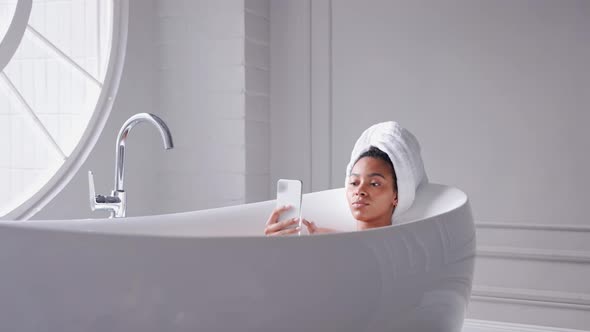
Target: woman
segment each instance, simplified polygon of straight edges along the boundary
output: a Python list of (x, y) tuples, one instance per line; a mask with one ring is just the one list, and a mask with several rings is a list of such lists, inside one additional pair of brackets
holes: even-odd
[[(377, 148), (372, 146), (355, 161), (346, 186), (346, 196), (350, 210), (357, 223), (357, 229), (361, 230), (391, 225), (393, 213), (397, 204), (397, 180), (394, 167), (388, 155)], [(301, 228), (286, 228), (298, 223), (297, 218), (290, 219), (278, 222), (280, 214), (291, 207), (279, 207), (274, 210), (268, 219), (264, 233), (271, 236), (293, 234), (298, 232)], [(318, 227), (315, 222), (304, 219), (302, 221), (310, 234), (328, 233), (338, 231), (333, 229)]]
[[(415, 136), (395, 122), (391, 121), (373, 125), (364, 131), (355, 144), (347, 167), (346, 194), (349, 208), (357, 224), (357, 230), (362, 230), (392, 225), (392, 221), (408, 210), (414, 201), (416, 191), (419, 185), (428, 181), (420, 154), (420, 146)], [(279, 221), (280, 214), (291, 207), (277, 207), (271, 214), (267, 221), (264, 233), (269, 236), (296, 234), (301, 228), (287, 228), (298, 223), (297, 219)], [(310, 234), (328, 233), (338, 231), (334, 229), (319, 227), (315, 222), (303, 219), (302, 222), (306, 227)]]

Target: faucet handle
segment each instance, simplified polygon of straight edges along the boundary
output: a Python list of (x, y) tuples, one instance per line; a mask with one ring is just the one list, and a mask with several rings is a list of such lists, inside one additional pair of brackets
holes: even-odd
[(88, 172), (89, 190), (90, 209), (95, 212), (97, 200), (98, 201), (95, 190), (94, 179), (92, 171), (89, 170)]
[(98, 210), (106, 210), (111, 211), (112, 215), (116, 215), (116, 213), (122, 209), (122, 201), (121, 197), (124, 197), (125, 192), (113, 192), (113, 196), (96, 195), (94, 183), (94, 179), (92, 171), (88, 171), (88, 172), (90, 209), (93, 211)]

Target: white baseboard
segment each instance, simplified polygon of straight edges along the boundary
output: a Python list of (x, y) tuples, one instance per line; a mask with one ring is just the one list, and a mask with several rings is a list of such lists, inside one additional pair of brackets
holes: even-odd
[(533, 305), (538, 305), (559, 308), (583, 310), (590, 312), (590, 294), (564, 292), (528, 289), (519, 289), (500, 287), (496, 287), (480, 285), (473, 286), (471, 300), (488, 301), (502, 303), (519, 303)]
[(564, 262), (581, 263), (586, 264), (590, 263), (590, 252), (566, 250), (552, 250), (532, 248), (521, 248), (501, 246), (479, 246), (477, 249), (477, 256), (486, 257), (490, 257), (511, 259), (532, 260), (537, 260), (559, 262)]
[(462, 332), (588, 332), (588, 331), (551, 327), (530, 325), (510, 323), (504, 322), (469, 319), (465, 319)]
[(510, 222), (492, 222), (477, 221), (475, 224), (477, 228), (484, 229), (509, 229), (532, 230), (555, 231), (582, 232), (590, 232), (590, 226), (586, 225), (566, 224), (542, 224)]

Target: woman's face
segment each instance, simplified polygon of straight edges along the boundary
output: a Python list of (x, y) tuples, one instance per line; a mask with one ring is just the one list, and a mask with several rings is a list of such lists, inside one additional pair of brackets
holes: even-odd
[(346, 188), (348, 204), (352, 214), (355, 219), (369, 224), (373, 222), (377, 223), (389, 220), (389, 225), (395, 205), (397, 205), (397, 192), (394, 191), (394, 181), (390, 166), (385, 161), (371, 157), (364, 157), (357, 161), (352, 170)]

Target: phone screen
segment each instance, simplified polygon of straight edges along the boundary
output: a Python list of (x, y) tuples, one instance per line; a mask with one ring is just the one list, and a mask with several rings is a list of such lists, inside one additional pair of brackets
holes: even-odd
[[(302, 183), (300, 180), (296, 180), (280, 179), (277, 183), (277, 207), (286, 205), (290, 205), (292, 207), (290, 209), (282, 213), (279, 218), (279, 221), (281, 221), (293, 218), (300, 218), (301, 216)], [(297, 227), (297, 224), (296, 224), (289, 228)], [(301, 224), (301, 220), (299, 220), (299, 225)]]

